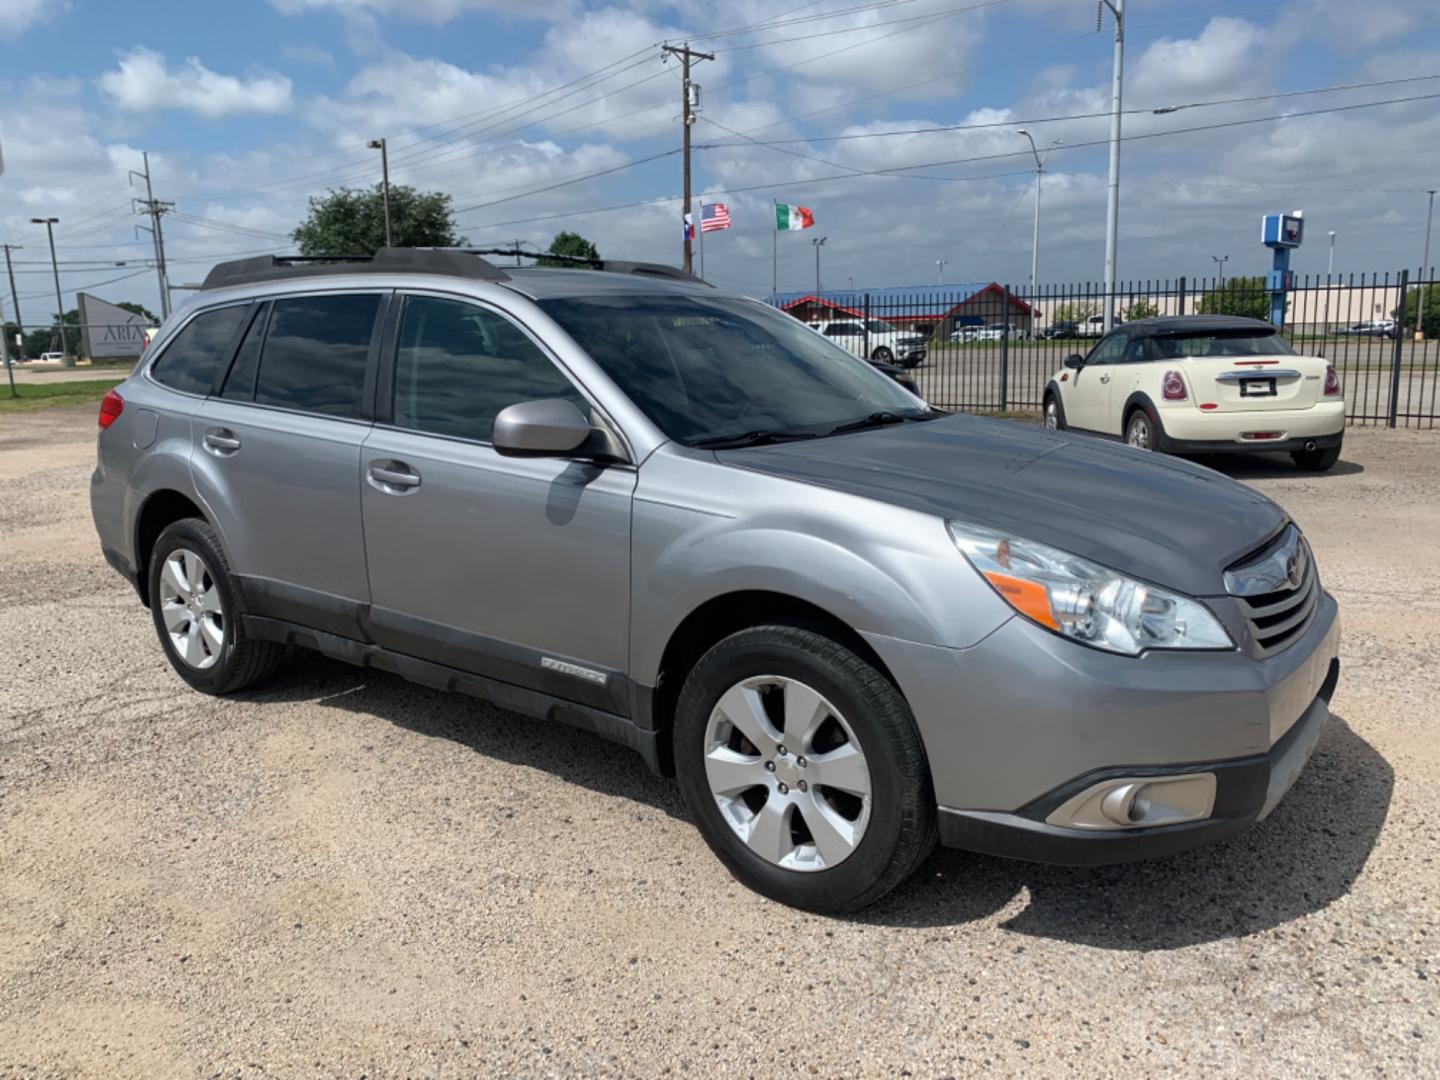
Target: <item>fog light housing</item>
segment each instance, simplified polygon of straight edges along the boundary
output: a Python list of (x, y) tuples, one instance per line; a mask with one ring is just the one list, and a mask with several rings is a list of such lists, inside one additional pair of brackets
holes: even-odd
[(1216, 777), (1212, 772), (1161, 776), (1111, 778), (1096, 783), (1064, 802), (1047, 816), (1046, 823), (1069, 828), (1092, 830), (1123, 830), (1169, 825), (1208, 818), (1213, 810), (1216, 791)]

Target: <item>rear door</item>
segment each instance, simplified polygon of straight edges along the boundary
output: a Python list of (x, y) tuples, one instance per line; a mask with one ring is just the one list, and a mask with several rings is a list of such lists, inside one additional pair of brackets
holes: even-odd
[(374, 290), (293, 295), (257, 305), (218, 396), (209, 397), (192, 416), (192, 468), (197, 488), (228, 544), (227, 553), (252, 612), (354, 638), (361, 638), (360, 613), (369, 596), (360, 510), (360, 446), (370, 427), (379, 326), (388, 294)]
[(1159, 337), (1152, 339), (1151, 351), (1159, 363), (1180, 360), (1184, 363), (1169, 365), (1181, 371), (1198, 403), (1215, 403), (1217, 411), (1234, 413), (1293, 410), (1313, 407), (1320, 400), (1327, 363), (1323, 358), (1295, 355), (1279, 335), (1246, 333), (1236, 334), (1221, 333), (1207, 336)]

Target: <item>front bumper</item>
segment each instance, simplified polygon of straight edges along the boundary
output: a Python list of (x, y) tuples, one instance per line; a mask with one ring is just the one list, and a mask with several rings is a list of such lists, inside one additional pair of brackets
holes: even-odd
[[(947, 845), (1046, 861), (1090, 863), (1149, 857), (1221, 839), (1269, 812), (1304, 765), (1324, 723), (1338, 673), (1339, 622), (1335, 600), (1322, 590), (1311, 622), (1293, 644), (1270, 657), (1256, 658), (1244, 650), (1189, 653), (1154, 651), (1132, 658), (1083, 647), (1016, 616), (968, 650), (946, 649), (865, 634), (906, 695), (924, 740)], [(1202, 772), (1216, 775), (1216, 798), (1205, 819), (1177, 824), (1094, 830), (1051, 825), (1045, 820), (1058, 805), (1106, 777), (1155, 777)], [(1211, 605), (1239, 642), (1245, 633), (1225, 601), (1212, 598)]]

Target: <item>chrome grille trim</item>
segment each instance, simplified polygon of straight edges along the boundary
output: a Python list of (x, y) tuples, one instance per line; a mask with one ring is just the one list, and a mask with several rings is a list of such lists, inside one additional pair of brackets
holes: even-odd
[(1234, 596), (1245, 618), (1255, 652), (1262, 658), (1274, 655), (1291, 644), (1304, 633), (1317, 611), (1320, 591), (1317, 571), (1308, 543), (1293, 524), (1274, 542), (1261, 551), (1258, 557), (1227, 572), (1225, 576), (1227, 587)]

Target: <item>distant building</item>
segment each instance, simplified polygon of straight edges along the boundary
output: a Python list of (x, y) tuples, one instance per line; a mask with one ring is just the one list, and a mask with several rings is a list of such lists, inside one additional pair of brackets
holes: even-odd
[(1030, 332), (1035, 313), (1031, 305), (993, 282), (970, 282), (936, 287), (919, 286), (819, 292), (788, 292), (771, 295), (767, 302), (809, 324), (844, 318), (875, 318), (903, 329), (918, 330), (939, 338), (947, 337), (960, 325), (1010, 325)]

